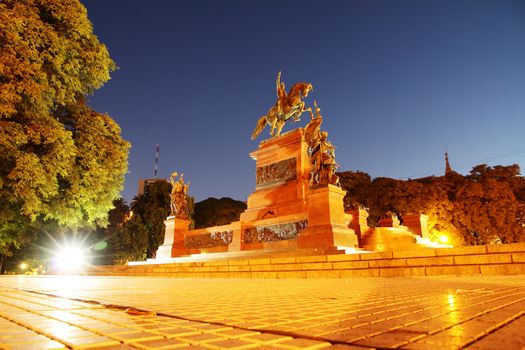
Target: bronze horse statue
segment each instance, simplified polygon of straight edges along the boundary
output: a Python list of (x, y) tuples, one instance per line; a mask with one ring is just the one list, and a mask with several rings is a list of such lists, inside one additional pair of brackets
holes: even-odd
[(308, 96), (308, 93), (313, 90), (312, 84), (304, 82), (297, 83), (292, 86), (287, 94), (285, 90), (285, 85), (280, 80), (281, 73), (279, 71), (277, 78), (277, 95), (278, 99), (276, 103), (268, 110), (267, 114), (263, 116), (259, 119), (251, 137), (252, 140), (258, 137), (266, 125), (270, 125), (270, 134), (273, 136), (279, 136), (285, 124), (289, 119), (294, 118), (295, 122), (299, 121), (302, 113), (312, 109), (308, 108), (305, 109), (305, 104), (302, 99)]

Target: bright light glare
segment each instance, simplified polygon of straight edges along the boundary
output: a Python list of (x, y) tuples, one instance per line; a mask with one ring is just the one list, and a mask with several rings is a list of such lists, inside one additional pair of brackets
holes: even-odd
[(449, 239), (448, 236), (444, 235), (442, 235), (439, 237), (439, 241), (442, 243), (447, 243)]
[(60, 271), (71, 272), (76, 271), (88, 264), (88, 257), (85, 249), (81, 247), (71, 246), (67, 246), (65, 247), (61, 247), (53, 259), (54, 267)]
[(28, 268), (28, 264), (26, 263), (21, 263), (20, 265), (20, 269), (24, 270)]

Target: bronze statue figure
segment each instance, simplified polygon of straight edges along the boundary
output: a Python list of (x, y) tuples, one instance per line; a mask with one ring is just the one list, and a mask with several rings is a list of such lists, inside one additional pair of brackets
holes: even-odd
[(187, 219), (189, 214), (188, 215), (187, 193), (190, 185), (189, 181), (186, 185), (184, 179), (184, 175), (181, 173), (179, 180), (176, 180), (178, 173), (174, 171), (170, 176), (170, 182), (172, 185), (172, 190), (170, 196), (170, 200), (171, 216), (175, 216), (183, 219)]
[(335, 148), (328, 140), (328, 133), (325, 131), (321, 131), (322, 117), (320, 110), (315, 100), (314, 102), (316, 116), (309, 110), (311, 119), (305, 129), (305, 140), (308, 145), (308, 153), (312, 167), (310, 178), (311, 185), (319, 185), (332, 184), (340, 187), (339, 178), (335, 173), (339, 165), (335, 161)]
[(301, 114), (305, 111), (311, 111), (310, 107), (305, 109), (305, 104), (302, 99), (308, 96), (308, 93), (313, 90), (312, 84), (303, 82), (297, 83), (292, 86), (288, 93), (286, 93), (285, 84), (281, 80), (281, 72), (278, 72), (276, 83), (277, 97), (277, 102), (268, 111), (268, 113), (260, 118), (251, 136), (252, 140), (258, 137), (266, 125), (270, 125), (270, 134), (273, 136), (279, 136), (285, 124), (289, 119), (293, 118), (295, 122), (299, 121)]

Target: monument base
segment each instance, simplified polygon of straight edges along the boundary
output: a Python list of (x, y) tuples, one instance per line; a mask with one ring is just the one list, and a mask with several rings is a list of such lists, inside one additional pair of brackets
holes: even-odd
[(307, 198), (308, 227), (302, 231), (298, 238), (298, 248), (335, 248), (339, 247), (358, 248), (358, 240), (354, 230), (349, 228), (344, 210), (343, 199), (346, 193), (343, 189), (333, 185), (329, 184), (324, 186), (314, 187), (309, 191)]
[(173, 257), (187, 255), (191, 253), (185, 246), (185, 238), (189, 231), (190, 222), (191, 221), (171, 216), (164, 221), (165, 227), (165, 232), (164, 243), (158, 249), (156, 255), (156, 259), (168, 259)]
[(358, 239), (354, 231), (348, 227), (349, 215), (344, 213), (343, 199), (347, 192), (336, 186), (330, 184), (310, 186), (311, 166), (307, 151), (308, 146), (305, 140), (304, 130), (300, 128), (277, 137), (261, 142), (258, 149), (250, 154), (256, 162), (256, 189), (248, 198), (246, 211), (241, 214), (240, 221), (225, 225), (188, 231), (189, 221), (171, 217), (166, 220), (166, 234), (164, 244), (158, 249), (157, 260), (197, 253), (239, 252), (252, 250), (271, 251), (291, 251), (303, 249), (310, 249), (327, 251), (336, 251), (338, 247), (358, 247)]
[[(312, 168), (308, 157), (307, 146), (303, 129), (297, 129), (283, 135), (261, 142), (258, 149), (250, 154), (256, 162), (256, 189), (248, 198), (247, 209), (240, 215), (240, 220), (229, 224), (189, 231), (190, 220), (172, 217), (167, 218), (164, 244), (158, 248), (156, 259), (161, 260), (193, 254), (215, 253), (234, 254), (249, 251), (287, 252), (304, 250), (334, 252), (342, 248), (360, 248), (376, 250), (406, 249), (417, 245), (414, 234), (407, 231), (422, 226), (423, 219), (419, 216), (405, 220), (410, 227), (402, 226), (391, 217), (383, 220), (384, 225), (392, 226), (373, 229), (367, 228), (367, 212), (361, 208), (345, 214), (343, 201), (346, 191), (332, 184), (311, 185), (310, 178)], [(423, 237), (425, 233), (418, 231)]]

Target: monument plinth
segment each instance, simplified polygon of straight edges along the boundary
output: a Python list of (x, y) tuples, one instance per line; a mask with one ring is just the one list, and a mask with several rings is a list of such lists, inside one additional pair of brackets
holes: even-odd
[(306, 152), (307, 146), (303, 138), (304, 129), (296, 129), (280, 136), (261, 142), (258, 149), (249, 154), (256, 162), (256, 190), (247, 199), (247, 209), (240, 217), (241, 222), (246, 222), (260, 220), (306, 212), (306, 196), (308, 189), (310, 166)]
[(321, 248), (344, 247), (358, 247), (358, 240), (354, 231), (347, 226), (345, 215), (343, 201), (346, 191), (334, 185), (329, 184), (324, 186), (311, 188), (307, 197), (308, 227), (303, 231), (299, 237), (298, 244), (299, 248)]
[(343, 202), (346, 192), (336, 185), (328, 184), (312, 184), (313, 169), (305, 129), (299, 128), (282, 135), (261, 142), (257, 150), (249, 154), (256, 162), (256, 189), (248, 198), (248, 208), (240, 217), (243, 230), (241, 250), (275, 248), (305, 248), (334, 249), (338, 247), (358, 247), (358, 241), (354, 231), (347, 226)]
[(190, 253), (188, 249), (185, 246), (185, 240), (189, 230), (190, 221), (185, 219), (178, 218), (174, 216), (170, 216), (164, 221), (165, 227), (165, 235), (163, 244), (158, 249), (156, 255), (156, 259), (168, 259), (172, 257), (186, 255)]

